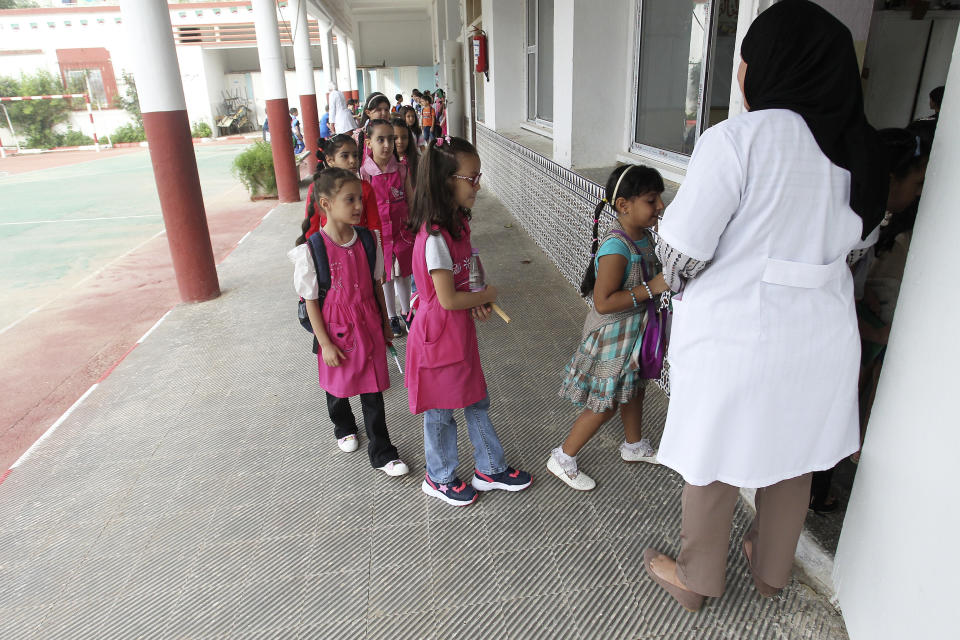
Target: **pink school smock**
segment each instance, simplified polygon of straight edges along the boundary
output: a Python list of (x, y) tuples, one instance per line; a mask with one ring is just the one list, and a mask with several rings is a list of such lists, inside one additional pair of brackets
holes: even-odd
[[(475, 323), (469, 310), (450, 311), (443, 308), (438, 301), (432, 278), (427, 269), (425, 250), (428, 233), (424, 227), (417, 235), (413, 252), (413, 269), (419, 296), (416, 319), (411, 327), (407, 338), (405, 384), (408, 389), (410, 411), (415, 414), (431, 409), (459, 409), (475, 404), (488, 395), (480, 361)], [(440, 230), (452, 257), (455, 288), (459, 291), (469, 291), (469, 263), (471, 254), (470, 231), (467, 225), (460, 240), (454, 240), (446, 230)]]
[[(359, 172), (361, 179), (370, 184), (374, 191), (381, 225), (381, 238), (384, 256), (385, 279), (390, 280), (397, 276), (406, 277), (412, 274), (411, 262), (413, 251), (413, 236), (406, 227), (409, 215), (405, 189), (407, 170), (392, 155), (385, 171), (381, 170), (370, 155), (363, 162)], [(399, 273), (394, 272), (394, 258), (399, 268)]]
[(321, 234), (326, 247), (331, 273), (331, 286), (323, 303), (322, 316), (331, 341), (344, 353), (345, 358), (338, 367), (328, 367), (323, 360), (322, 354), (318, 353), (319, 384), (322, 389), (337, 397), (346, 398), (365, 393), (375, 393), (387, 390), (390, 385), (386, 356), (386, 343), (383, 334), (383, 322), (377, 299), (374, 293), (369, 264), (361, 242), (357, 236), (352, 245), (346, 247), (336, 244), (321, 230)]

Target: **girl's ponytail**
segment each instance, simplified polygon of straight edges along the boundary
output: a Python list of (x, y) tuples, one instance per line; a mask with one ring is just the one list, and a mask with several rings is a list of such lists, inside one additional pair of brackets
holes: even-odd
[(301, 225), (301, 235), (297, 239), (294, 246), (298, 246), (306, 242), (306, 234), (310, 227), (311, 217), (305, 217)]
[(593, 218), (591, 251), (589, 259), (580, 288), (581, 295), (585, 297), (589, 296), (593, 291), (596, 281), (596, 270), (595, 265), (599, 242), (598, 232), (599, 230), (599, 220), (606, 202), (606, 199), (600, 201), (594, 211)]

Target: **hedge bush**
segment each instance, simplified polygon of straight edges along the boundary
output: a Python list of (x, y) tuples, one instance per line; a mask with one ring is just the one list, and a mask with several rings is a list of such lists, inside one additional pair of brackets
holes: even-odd
[(193, 138), (209, 138), (213, 135), (209, 124), (203, 121), (198, 121), (193, 124), (191, 132)]
[(259, 140), (236, 156), (233, 162), (232, 172), (241, 181), (252, 197), (259, 195), (274, 195), (278, 192), (275, 178), (271, 146), (267, 142)]

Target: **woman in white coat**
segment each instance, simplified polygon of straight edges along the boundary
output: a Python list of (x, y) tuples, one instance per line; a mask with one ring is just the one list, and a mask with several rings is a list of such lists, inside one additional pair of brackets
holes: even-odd
[(740, 487), (756, 488), (757, 515), (742, 544), (757, 589), (770, 596), (786, 585), (809, 502), (810, 472), (829, 468), (858, 449), (857, 394), (859, 342), (847, 253), (882, 219), (888, 180), (879, 139), (864, 117), (857, 59), (849, 30), (825, 10), (806, 0), (782, 0), (756, 18), (743, 42), (739, 76), (748, 112), (712, 127), (698, 141), (681, 188), (663, 218), (657, 250), (668, 284), (676, 291), (670, 351), (671, 400), (658, 460), (684, 476), (680, 554), (676, 561), (650, 548), (645, 554), (645, 570), (687, 609), (698, 610), (705, 598), (722, 595), (732, 517)]

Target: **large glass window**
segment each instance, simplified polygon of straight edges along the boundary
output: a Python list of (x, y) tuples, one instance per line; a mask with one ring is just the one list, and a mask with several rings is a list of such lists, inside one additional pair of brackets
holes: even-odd
[(733, 67), (733, 53), (739, 0), (641, 0), (639, 22), (639, 56), (637, 72), (637, 95), (634, 142), (637, 147), (647, 147), (682, 155), (690, 155), (700, 133), (708, 127), (726, 118)]
[(554, 0), (526, 0), (527, 15), (526, 41), (527, 119), (531, 121), (540, 121), (544, 123), (553, 123), (553, 62), (554, 58), (553, 43)]

